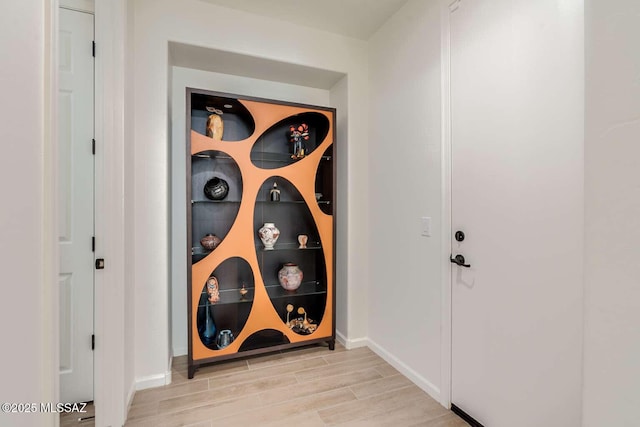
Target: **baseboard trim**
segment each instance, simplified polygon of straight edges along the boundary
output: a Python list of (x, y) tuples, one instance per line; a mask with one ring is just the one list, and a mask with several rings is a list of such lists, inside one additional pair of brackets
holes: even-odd
[(336, 337), (337, 341), (343, 345), (348, 350), (367, 346), (368, 341), (367, 338), (347, 339), (343, 334), (336, 330)]
[(454, 404), (451, 404), (451, 411), (453, 412), (461, 418), (471, 426), (474, 427), (485, 427), (476, 420)]
[[(169, 384), (171, 380), (171, 373), (164, 373), (145, 377), (136, 379), (135, 386), (135, 390), (138, 391), (147, 389), (152, 388), (164, 386)], [(169, 382), (166, 381), (169, 380)]]
[(440, 402), (440, 389), (427, 380), (427, 379), (420, 375), (381, 346), (372, 340), (368, 338), (368, 345), (370, 349), (400, 372), (420, 388), (432, 397), (435, 401)]

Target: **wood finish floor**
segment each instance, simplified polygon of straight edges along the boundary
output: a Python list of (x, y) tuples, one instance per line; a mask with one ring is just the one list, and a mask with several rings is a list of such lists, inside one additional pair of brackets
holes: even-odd
[[(316, 346), (234, 361), (225, 362), (201, 368), (192, 380), (187, 379), (187, 356), (174, 358), (171, 385), (137, 392), (128, 415), (126, 427), (167, 426), (216, 427), (231, 426), (240, 427), (293, 425), (302, 427), (327, 426), (382, 426), (467, 427), (465, 422), (439, 404), (369, 349), (365, 347), (347, 351), (343, 346), (336, 344), (336, 351), (329, 351), (326, 347)], [(61, 422), (61, 426), (75, 425), (86, 426), (92, 423), (68, 424)]]

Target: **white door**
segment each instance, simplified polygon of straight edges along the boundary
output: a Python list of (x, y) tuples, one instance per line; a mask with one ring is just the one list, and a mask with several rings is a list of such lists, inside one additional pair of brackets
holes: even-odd
[[(582, 32), (579, 2), (571, 0), (477, 0), (460, 2), (450, 12), (451, 94), (451, 144), (452, 256), (463, 255), (468, 267), (452, 264), (452, 365), (451, 402), (485, 427), (567, 427), (580, 426), (582, 307), (582, 241), (583, 189), (582, 170), (583, 88)], [(455, 239), (457, 230), (465, 233), (462, 242)]]
[(94, 301), (94, 257), (92, 243), (94, 228), (94, 158), (92, 152), (92, 140), (94, 136), (94, 60), (92, 55), (93, 27), (93, 15), (60, 8), (59, 33), (59, 190), (60, 314), (60, 402), (81, 402), (93, 400), (93, 356), (92, 345)]

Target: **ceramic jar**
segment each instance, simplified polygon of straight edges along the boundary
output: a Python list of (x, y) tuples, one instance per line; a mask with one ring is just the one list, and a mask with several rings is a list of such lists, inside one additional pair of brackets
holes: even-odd
[(221, 239), (215, 235), (210, 233), (206, 235), (200, 240), (200, 242), (202, 247), (205, 249), (210, 251), (214, 249), (221, 243)]
[(227, 196), (229, 189), (229, 185), (223, 178), (215, 177), (209, 180), (208, 180), (204, 187), (204, 193), (207, 198), (211, 200), (223, 200)]
[(280, 230), (276, 227), (274, 223), (264, 223), (263, 227), (258, 230), (258, 234), (266, 250), (273, 250), (276, 242), (280, 234)]
[(278, 278), (279, 282), (284, 289), (288, 291), (295, 291), (301, 284), (303, 277), (303, 273), (297, 265), (293, 263), (286, 263), (278, 273)]
[(216, 339), (216, 345), (218, 349), (222, 349), (226, 347), (231, 344), (234, 340), (234, 338), (233, 334), (231, 330), (225, 329), (226, 330), (221, 330)]

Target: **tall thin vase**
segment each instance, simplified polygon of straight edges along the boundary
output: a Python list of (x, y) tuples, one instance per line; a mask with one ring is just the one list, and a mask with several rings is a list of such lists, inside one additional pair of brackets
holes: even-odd
[(204, 345), (210, 348), (214, 348), (215, 344), (216, 337), (216, 333), (217, 329), (215, 324), (212, 310), (213, 306), (206, 299), (204, 310), (205, 308), (205, 312), (203, 322), (200, 328), (200, 333), (202, 341)]

